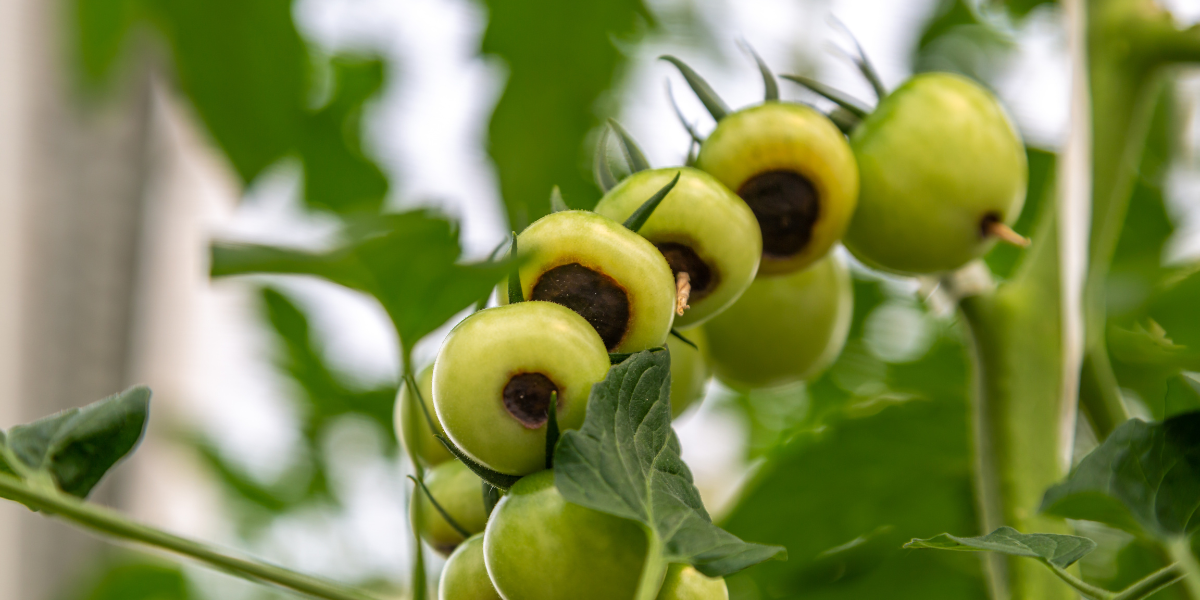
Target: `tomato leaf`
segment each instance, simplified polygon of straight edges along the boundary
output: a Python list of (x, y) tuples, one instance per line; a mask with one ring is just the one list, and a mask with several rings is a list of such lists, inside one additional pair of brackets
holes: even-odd
[(10, 460), (19, 460), (21, 465), (5, 464), (8, 471), (19, 475), (31, 472), (49, 474), (62, 491), (84, 499), (110, 468), (135, 448), (142, 436), (148, 415), (150, 390), (144, 387), (135, 387), (84, 407), (70, 409), (9, 430), (3, 441)]
[(489, 291), (511, 268), (511, 261), (459, 264), (460, 249), (457, 230), (451, 222), (424, 210), (352, 220), (344, 235), (345, 242), (333, 250), (317, 253), (268, 246), (220, 244), (213, 245), (211, 273), (214, 277), (253, 273), (274, 273), (314, 275), (372, 295), (380, 301), (393, 322), (405, 353), (409, 353), (417, 342)]
[(1096, 548), (1097, 544), (1089, 538), (1070, 535), (1037, 533), (1033, 534), (1024, 534), (1010, 527), (1001, 527), (984, 536), (970, 537), (958, 537), (946, 533), (927, 539), (915, 539), (905, 544), (903, 548), (917, 548), (971, 551), (991, 551), (1010, 555), (1040, 558), (1060, 568), (1066, 568)]
[(1042, 511), (1068, 518), (1097, 521), (1138, 534), (1144, 533), (1162, 540), (1190, 534), (1200, 528), (1200, 411), (1174, 416), (1162, 422), (1149, 423), (1134, 419), (1123, 423), (1097, 448), (1085, 457), (1064, 482), (1047, 490), (1042, 503)]
[(681, 460), (679, 440), (671, 428), (669, 354), (661, 349), (639, 352), (611, 369), (605, 380), (593, 387), (583, 428), (564, 432), (555, 454), (556, 485), (568, 501), (644, 524), (661, 538), (666, 562), (689, 563), (708, 576), (725, 576), (768, 559), (786, 559), (785, 548), (747, 543), (713, 524), (703, 505), (687, 465)]

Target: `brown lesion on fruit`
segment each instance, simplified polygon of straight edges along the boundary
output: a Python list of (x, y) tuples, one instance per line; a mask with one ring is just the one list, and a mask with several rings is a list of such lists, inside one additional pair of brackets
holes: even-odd
[(999, 214), (994, 212), (989, 212), (980, 220), (980, 235), (982, 239), (995, 238), (1006, 243), (1023, 248), (1028, 246), (1032, 240), (1021, 235), (1006, 224), (1004, 222)]
[[(505, 408), (515, 419), (528, 429), (538, 429), (547, 423), (549, 406), (552, 398), (560, 397), (556, 384), (547, 376), (538, 372), (522, 372), (512, 376), (506, 384), (502, 393)], [(561, 408), (561, 398), (557, 407)]]
[(554, 267), (542, 273), (532, 288), (531, 299), (557, 303), (578, 313), (595, 328), (609, 351), (617, 347), (625, 336), (631, 319), (631, 305), (626, 290), (612, 278), (607, 275), (577, 263), (569, 263)]
[(763, 254), (765, 258), (786, 259), (798, 254), (805, 249), (811, 240), (814, 227), (820, 217), (820, 199), (816, 188), (808, 178), (796, 172), (787, 170), (775, 170), (760, 173), (748, 179), (737, 191), (753, 212), (759, 224), (763, 241)]
[[(677, 290), (681, 289), (679, 281), (681, 275), (687, 275), (690, 300), (698, 301), (709, 295), (717, 286), (718, 276), (715, 269), (702, 259), (689, 244), (679, 242), (669, 241), (667, 242), (655, 242), (656, 246), (666, 259), (677, 282)], [(688, 298), (684, 298), (685, 306)]]

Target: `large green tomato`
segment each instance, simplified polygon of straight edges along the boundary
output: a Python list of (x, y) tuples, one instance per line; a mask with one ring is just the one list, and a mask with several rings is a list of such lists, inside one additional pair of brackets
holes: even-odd
[[(427, 471), (424, 480), (431, 494), (457, 524), (471, 534), (482, 532), (487, 520), (483, 499), (481, 480), (460, 461), (451, 459)], [(423, 540), (444, 556), (453, 551), (465, 538), (451, 526), (432, 504), (422, 490), (416, 490), (410, 505), (410, 518), (415, 529)], [(419, 523), (416, 517), (419, 510), (421, 518)]]
[(702, 145), (696, 164), (737, 193), (751, 208), (761, 228), (763, 254), (759, 272), (764, 275), (788, 273), (805, 268), (824, 256), (842, 236), (855, 209), (859, 180), (853, 153), (840, 130), (822, 114), (804, 105), (779, 102), (769, 102), (724, 116)]
[(594, 208), (595, 212), (621, 223), (678, 174), (680, 179), (638, 232), (662, 252), (674, 274), (688, 273), (691, 289), (688, 309), (675, 319), (675, 327), (681, 330), (698, 325), (728, 307), (745, 291), (757, 273), (762, 251), (762, 241), (757, 220), (747, 204), (708, 173), (687, 167), (640, 171), (632, 174), (605, 195)]
[[(402, 384), (396, 402), (394, 413), (396, 431), (402, 444), (411, 451), (427, 466), (435, 466), (454, 457), (443, 443), (435, 437), (420, 407), (416, 405), (415, 398), (411, 400), (407, 384)], [(440, 435), (446, 435), (437, 419), (433, 404), (432, 385), (433, 367), (429, 366), (421, 372), (416, 381), (419, 393)], [(416, 433), (408, 439), (410, 430)]]
[(704, 326), (708, 344), (708, 355), (715, 374), (720, 381), (738, 390), (776, 387), (809, 379), (829, 365), (840, 352), (848, 334), (852, 311), (853, 295), (848, 269), (842, 257), (832, 253), (809, 269), (781, 276), (759, 278), (735, 305)]
[(942, 73), (928, 73), (915, 76), (885, 98), (852, 134), (851, 143), (857, 159), (861, 182), (858, 207), (843, 242), (862, 261), (877, 268), (900, 273), (934, 273), (957, 269), (990, 250), (996, 238), (991, 229), (996, 224), (1011, 224), (1020, 214), (1026, 190), (1027, 166), (1022, 140), (994, 95), (964, 77)]
[(656, 600), (728, 600), (728, 590), (723, 578), (711, 578), (704, 575), (691, 566), (679, 564), (670, 564), (663, 585)]
[(671, 393), (670, 398), (673, 417), (678, 417), (695, 403), (703, 398), (712, 372), (704, 355), (707, 347), (706, 337), (702, 327), (686, 331), (686, 338), (696, 344), (696, 349), (674, 336), (668, 338), (667, 347), (671, 356)]
[[(527, 259), (519, 270), (524, 299), (554, 302), (580, 313), (596, 330), (610, 352), (635, 352), (663, 345), (673, 324), (676, 302), (676, 282), (668, 262), (652, 243), (609, 218), (587, 211), (562, 211), (545, 216), (532, 224), (518, 236), (518, 252)], [(500, 285), (500, 302), (508, 302), (507, 281)]]
[(561, 431), (581, 427), (592, 385), (604, 379), (611, 362), (600, 336), (581, 316), (567, 308), (550, 302), (529, 301), (479, 311), (459, 323), (445, 339), (435, 362), (433, 378), (434, 407), (446, 433), (458, 448), (480, 464), (504, 474), (525, 475), (545, 468), (546, 425), (551, 397), (557, 397), (557, 418)]
[(440, 578), (438, 596), (440, 600), (502, 600), (492, 583), (486, 570), (483, 551), (484, 542), (482, 534), (477, 534), (466, 540), (451, 554), (444, 567)]
[(566, 502), (555, 486), (553, 471), (548, 470), (520, 479), (496, 506), (484, 534), (484, 554), (488, 572), (495, 587), (506, 600), (631, 600), (637, 588), (647, 549), (647, 535), (638, 523)]

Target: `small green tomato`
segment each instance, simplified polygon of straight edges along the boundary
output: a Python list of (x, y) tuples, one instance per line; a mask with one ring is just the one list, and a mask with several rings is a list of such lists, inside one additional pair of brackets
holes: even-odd
[(530, 301), (482, 310), (466, 318), (452, 330), (441, 347), (434, 365), (433, 397), (437, 415), (447, 434), (458, 448), (484, 466), (504, 474), (525, 475), (545, 468), (545, 445), (547, 414), (552, 395), (557, 395), (557, 418), (561, 431), (581, 427), (591, 386), (604, 378), (610, 365), (608, 354), (597, 332), (581, 316), (567, 308), (550, 302)]
[(490, 578), (502, 597), (511, 600), (628, 600), (633, 597), (637, 588), (647, 549), (647, 537), (641, 526), (632, 521), (566, 502), (555, 486), (553, 471), (547, 470), (519, 480), (496, 506), (484, 534), (484, 556)]
[(757, 273), (762, 252), (762, 241), (757, 220), (747, 204), (709, 174), (692, 168), (672, 168), (637, 172), (629, 176), (604, 196), (593, 210), (599, 214), (622, 223), (678, 173), (681, 178), (638, 232), (661, 250), (675, 277), (684, 272), (688, 273), (690, 288), (689, 309), (675, 319), (675, 327), (685, 329), (699, 324), (728, 307), (745, 291)]
[(825, 255), (843, 235), (854, 212), (858, 193), (859, 177), (853, 154), (844, 136), (828, 118), (808, 106), (778, 102), (767, 102), (725, 116), (701, 146), (696, 164), (743, 198), (753, 212), (761, 228), (763, 253), (759, 273), (763, 275), (783, 274), (806, 268)]
[[(451, 460), (436, 466), (426, 472), (424, 481), (430, 493), (457, 524), (471, 534), (483, 532), (487, 519), (483, 498), (481, 480), (464, 464), (457, 460)], [(453, 551), (465, 538), (449, 524), (433, 505), (422, 491), (418, 489), (414, 493), (413, 499), (410, 503), (410, 518), (415, 529), (423, 540), (444, 556)], [(416, 517), (419, 510), (421, 517), (419, 523)]]
[(673, 336), (668, 339), (667, 346), (671, 356), (671, 402), (672, 416), (677, 417), (698, 401), (704, 397), (707, 385), (712, 373), (704, 354), (707, 346), (706, 339), (703, 328), (698, 328), (687, 331), (686, 338), (695, 343), (698, 349)]
[(892, 272), (913, 274), (942, 272), (956, 269), (987, 252), (1004, 229), (1018, 217), (1024, 202), (1027, 176), (1026, 157), (1020, 137), (1001, 105), (992, 94), (966, 78), (945, 73), (928, 73), (915, 76), (885, 98), (850, 136), (859, 167), (861, 186), (859, 205), (845, 238), (845, 246), (866, 264)]
[[(635, 352), (663, 345), (673, 323), (675, 312), (676, 284), (670, 266), (656, 247), (644, 238), (615, 221), (588, 211), (563, 211), (545, 216), (532, 224), (518, 236), (518, 251), (529, 258), (520, 270), (524, 299), (553, 302), (567, 307), (582, 315), (596, 330), (610, 352)], [(499, 295), (502, 303), (507, 303), (507, 285), (505, 281)]]
[(450, 556), (443, 568), (439, 584), (438, 600), (502, 600), (491, 581), (486, 570), (483, 551), (484, 541), (482, 534), (476, 534), (462, 543)]
[[(415, 400), (411, 401), (408, 386), (402, 383), (397, 399), (394, 414), (396, 431), (402, 444), (414, 453), (425, 466), (434, 466), (450, 460), (453, 456), (431, 430), (420, 407), (416, 405)], [(431, 418), (438, 429), (438, 434), (444, 434), (433, 407), (432, 385), (433, 367), (429, 366), (421, 372), (417, 379), (417, 387)], [(410, 430), (415, 432), (411, 441), (405, 438)]]
[(671, 564), (668, 568), (666, 577), (656, 600), (728, 600), (728, 591), (723, 578), (711, 578), (704, 575), (689, 565)]
[(736, 390), (776, 387), (809, 379), (828, 366), (841, 351), (848, 333), (852, 311), (853, 297), (849, 272), (844, 260), (836, 254), (831, 254), (809, 269), (783, 276), (760, 277), (735, 305), (704, 326), (708, 344), (708, 356), (715, 374), (720, 381)]

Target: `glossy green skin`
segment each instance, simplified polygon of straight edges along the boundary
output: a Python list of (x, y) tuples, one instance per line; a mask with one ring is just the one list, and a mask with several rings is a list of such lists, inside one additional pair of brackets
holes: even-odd
[(700, 349), (694, 348), (674, 336), (669, 337), (667, 347), (671, 355), (671, 394), (670, 398), (673, 417), (678, 417), (699, 400), (703, 399), (712, 372), (704, 355), (707, 348), (706, 337), (702, 328), (688, 330), (685, 336)]
[(439, 600), (503, 600), (492, 584), (486, 569), (483, 550), (484, 542), (482, 534), (477, 534), (466, 540), (451, 554), (444, 567), (440, 578), (438, 596)]
[(729, 600), (727, 587), (723, 578), (710, 578), (702, 574), (691, 566), (678, 564), (670, 564), (663, 585), (656, 600)]
[(447, 434), (457, 447), (476, 461), (498, 472), (514, 475), (525, 475), (545, 468), (545, 425), (531, 429), (511, 415), (504, 406), (503, 389), (513, 375), (528, 372), (540, 373), (548, 377), (558, 388), (557, 418), (561, 431), (582, 426), (591, 386), (604, 378), (610, 365), (608, 354), (598, 334), (580, 315), (564, 307), (548, 302), (529, 301), (479, 311), (458, 324), (446, 338), (435, 362), (433, 378), (433, 397), (437, 414)]
[(843, 243), (864, 263), (892, 272), (914, 274), (951, 271), (986, 253), (994, 245), (994, 237), (982, 235), (981, 222), (990, 213), (1009, 225), (1018, 218), (1024, 202), (1027, 177), (1026, 157), (1022, 141), (1004, 110), (992, 94), (962, 76), (940, 73), (919, 74), (886, 97), (852, 134), (851, 141), (858, 163), (861, 185), (858, 208)]
[(824, 256), (844, 234), (854, 212), (858, 195), (859, 177), (853, 153), (841, 131), (821, 113), (804, 105), (781, 102), (768, 102), (730, 114), (722, 119), (702, 145), (697, 160), (697, 167), (711, 174), (735, 193), (752, 177), (770, 171), (783, 170), (802, 174), (816, 188), (820, 201), (819, 214), (808, 245), (798, 253), (788, 257), (763, 256), (759, 270), (762, 275), (783, 274), (806, 268)]
[(735, 305), (704, 326), (708, 339), (708, 356), (715, 374), (721, 382), (737, 390), (778, 387), (810, 379), (830, 364), (840, 352), (846, 340), (852, 314), (853, 296), (849, 272), (844, 260), (835, 254), (831, 254), (809, 269), (783, 276), (759, 278)]
[[(430, 492), (442, 508), (448, 512), (458, 525), (471, 534), (483, 532), (487, 519), (483, 500), (481, 480), (460, 461), (451, 460), (432, 468), (425, 473), (424, 481)], [(452, 527), (436, 509), (423, 492), (417, 489), (410, 504), (410, 520), (423, 540), (444, 556), (452, 552), (465, 538)], [(418, 524), (416, 516), (419, 509), (422, 519)]]
[[(630, 322), (623, 338), (608, 351), (615, 352), (635, 352), (663, 345), (675, 319), (675, 280), (668, 264), (656, 247), (644, 238), (612, 220), (589, 211), (563, 211), (545, 216), (532, 224), (518, 236), (518, 251), (528, 259), (519, 271), (525, 299), (531, 298), (533, 289), (543, 273), (557, 266), (576, 263), (607, 275), (625, 289), (630, 305)], [(502, 304), (508, 303), (507, 282), (500, 284), (499, 297)]]
[(484, 535), (484, 554), (488, 572), (495, 587), (506, 600), (630, 600), (636, 591), (647, 548), (647, 537), (641, 526), (631, 521), (566, 502), (554, 485), (554, 473), (548, 470), (524, 478), (517, 482), (495, 508)]
[[(410, 402), (408, 386), (403, 384), (398, 395), (394, 412), (395, 428), (402, 444), (416, 455), (425, 466), (435, 466), (453, 458), (452, 454), (430, 429), (424, 414), (415, 402)], [(417, 379), (417, 387), (429, 413), (440, 434), (446, 434), (438, 421), (433, 404), (432, 386), (433, 366), (423, 369)], [(411, 443), (406, 437), (410, 429), (416, 432)]]
[(699, 170), (685, 167), (642, 171), (631, 175), (610, 191), (598, 202), (594, 212), (622, 223), (644, 203), (680, 173), (680, 179), (638, 232), (654, 244), (673, 242), (690, 246), (708, 266), (715, 282), (702, 298), (689, 300), (690, 308), (681, 316), (676, 316), (674, 326), (681, 330), (701, 324), (733, 303), (751, 283), (757, 273), (762, 252), (761, 234), (754, 214), (741, 199), (709, 174)]

